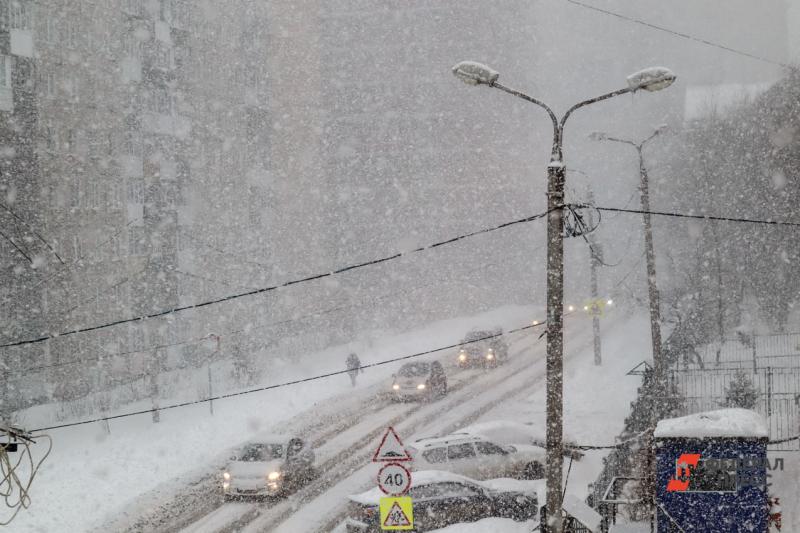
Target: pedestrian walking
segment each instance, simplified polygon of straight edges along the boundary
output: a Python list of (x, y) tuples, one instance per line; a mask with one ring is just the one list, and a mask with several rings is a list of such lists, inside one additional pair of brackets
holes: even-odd
[(350, 378), (352, 386), (355, 387), (356, 383), (356, 379), (359, 372), (363, 373), (360, 361), (358, 357), (355, 353), (350, 353), (346, 360), (347, 372)]

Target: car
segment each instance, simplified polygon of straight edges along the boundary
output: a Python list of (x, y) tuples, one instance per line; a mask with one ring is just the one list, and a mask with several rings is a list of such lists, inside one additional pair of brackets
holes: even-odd
[(447, 393), (447, 379), (442, 364), (438, 361), (425, 362), (421, 361), (405, 363), (393, 377), (392, 389), (393, 397), (398, 400), (411, 399), (430, 399), (443, 396)]
[(508, 346), (502, 336), (503, 332), (502, 328), (497, 328), (490, 330), (474, 330), (469, 332), (462, 341), (458, 352), (457, 361), (458, 366), (464, 368), (474, 367), (493, 368), (507, 361), (508, 357)]
[[(433, 530), (457, 523), (472, 522), (489, 517), (509, 518), (519, 522), (538, 518), (538, 500), (544, 486), (543, 482), (524, 482), (508, 479), (500, 479), (481, 482), (460, 475), (442, 471), (419, 471), (413, 473), (411, 486), (407, 494), (413, 500), (414, 530), (420, 532)], [(346, 533), (376, 533), (381, 531), (379, 520), (379, 501), (384, 494), (377, 487), (363, 493), (349, 496), (350, 504), (345, 524)]]
[(546, 450), (538, 446), (521, 444), (500, 445), (482, 436), (465, 433), (456, 433), (445, 436), (415, 440), (407, 449), (413, 460), (413, 468), (423, 470), (444, 470), (477, 479), (488, 479), (505, 477), (527, 479), (539, 479), (545, 476)]
[(276, 435), (264, 438), (256, 442), (248, 443), (236, 454), (231, 459), (222, 473), (222, 491), (226, 500), (248, 497), (259, 497), (283, 495), (305, 484), (314, 477), (314, 453), (303, 439), (297, 437)]

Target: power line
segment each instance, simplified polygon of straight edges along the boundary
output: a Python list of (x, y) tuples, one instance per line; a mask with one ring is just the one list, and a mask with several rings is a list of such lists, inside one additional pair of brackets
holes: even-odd
[(719, 44), (712, 41), (684, 33), (628, 16), (581, 2), (577, 0), (565, 0), (568, 2), (575, 5), (647, 27), (679, 37), (723, 50), (746, 57), (770, 64), (780, 66), (792, 70), (797, 70), (793, 66), (785, 63), (767, 58)]
[(333, 271), (309, 276), (266, 287), (250, 290), (192, 304), (159, 311), (137, 317), (130, 317), (98, 325), (80, 328), (56, 334), (47, 334), (37, 338), (14, 341), (0, 345), (0, 348), (5, 348), (38, 343), (56, 338), (104, 329), (128, 323), (139, 322), (145, 320), (210, 306), (264, 293), (299, 284), (326, 278), (339, 274), (387, 262), (412, 254), (436, 248), (462, 240), (516, 225), (533, 221), (546, 216), (549, 211), (482, 229), (408, 251), (396, 253), (388, 256), (343, 267)]
[[(139, 354), (144, 354), (170, 347), (198, 344), (209, 340), (209, 335), (200, 336), (173, 342), (159, 344), (140, 349), (100, 354), (90, 358), (78, 358), (51, 364), (32, 366), (15, 372), (5, 371), (5, 376), (25, 376), (32, 372), (75, 365), (77, 364), (95, 362), (112, 357)], [(298, 317), (268, 323), (255, 326), (221, 332), (219, 336), (223, 338), (293, 323), (300, 322), (316, 317), (335, 312), (362, 306), (402, 293), (407, 293), (425, 288), (443, 280), (440, 279), (411, 288), (388, 292), (361, 302), (347, 305), (339, 305), (325, 309), (321, 309)], [(490, 263), (467, 271), (466, 275), (498, 265)], [(532, 251), (541, 250), (541, 246)]]
[(655, 211), (648, 211), (633, 209), (594, 206), (587, 204), (577, 204), (575, 208), (593, 208), (599, 211), (603, 211), (636, 214), (648, 214), (658, 216), (704, 220), (724, 221), (729, 222), (758, 224), (782, 226), (800, 227), (800, 222), (756, 219), (735, 217), (728, 217), (709, 215), (704, 214), (698, 215), (675, 212)]
[[(344, 374), (352, 370), (345, 369), (285, 382), (232, 393), (223, 394), (212, 397), (143, 410), (59, 425), (31, 430), (30, 433), (34, 433), (53, 430), (134, 416), (185, 407), (267, 391), (319, 380), (338, 375)], [(506, 332), (487, 335), (473, 340), (461, 342), (408, 355), (388, 359), (360, 366), (358, 370), (376, 367), (411, 359), (459, 347), (465, 344), (475, 343), (546, 325), (546, 321), (532, 325), (528, 325), (513, 329)]]
[(6, 205), (0, 202), (0, 208), (4, 209), (9, 213), (17, 220), (29, 228), (29, 229), (53, 254), (57, 258), (61, 264), (66, 264), (63, 260), (55, 250), (31, 225), (18, 215)]
[(33, 261), (29, 255), (24, 252), (14, 241), (14, 240), (1, 231), (0, 232), (0, 236), (1, 236), (7, 240), (8, 242), (12, 244), (12, 246), (32, 264), (33, 264)]

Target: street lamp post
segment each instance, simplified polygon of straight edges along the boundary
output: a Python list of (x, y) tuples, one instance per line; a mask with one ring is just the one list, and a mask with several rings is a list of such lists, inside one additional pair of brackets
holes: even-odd
[(663, 358), (661, 342), (659, 294), (656, 281), (656, 272), (650, 210), (648, 174), (643, 155), (643, 149), (647, 143), (666, 130), (666, 126), (662, 125), (655, 129), (651, 135), (638, 143), (633, 141), (613, 137), (601, 132), (591, 133), (590, 138), (594, 140), (622, 143), (632, 146), (636, 149), (639, 159), (641, 208), (643, 212), (643, 224), (644, 228), (649, 300), (649, 306), (651, 326), (651, 337), (655, 378), (658, 383), (663, 379), (666, 368)]
[(568, 109), (559, 120), (551, 108), (539, 100), (498, 83), (499, 73), (483, 64), (471, 61), (463, 61), (451, 68), (454, 75), (468, 85), (485, 85), (498, 89), (543, 108), (550, 118), (553, 126), (553, 138), (550, 161), (547, 167), (548, 182), (547, 189), (547, 294), (546, 419), (547, 466), (546, 471), (548, 524), (542, 526), (555, 533), (562, 533), (561, 516), (563, 461), (563, 222), (564, 191), (566, 170), (563, 158), (562, 142), (565, 122), (574, 111), (582, 107), (620, 95), (641, 90), (655, 91), (668, 87), (675, 79), (675, 75), (668, 69), (659, 66), (643, 70), (627, 77), (628, 87), (577, 103)]

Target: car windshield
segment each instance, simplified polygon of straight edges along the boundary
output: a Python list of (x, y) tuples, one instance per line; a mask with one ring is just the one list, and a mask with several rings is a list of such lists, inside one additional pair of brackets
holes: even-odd
[(398, 374), (403, 377), (417, 377), (427, 375), (430, 371), (430, 363), (421, 362), (417, 362), (404, 365), (400, 370)]
[(237, 460), (245, 462), (265, 461), (273, 459), (279, 459), (283, 457), (284, 448), (283, 444), (267, 443), (249, 444), (243, 449)]

